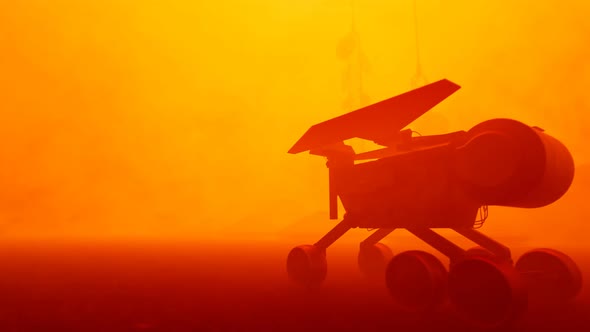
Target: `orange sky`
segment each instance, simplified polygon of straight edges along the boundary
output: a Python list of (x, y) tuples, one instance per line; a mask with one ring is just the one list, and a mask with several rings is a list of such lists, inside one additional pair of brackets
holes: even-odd
[[(343, 102), (350, 90), (344, 90), (346, 62), (339, 47), (351, 28), (351, 1), (324, 0), (320, 1), (252, 0), (230, 1), (114, 1), (25, 1), (0, 2), (0, 108), (4, 115), (0, 125), (0, 235), (71, 235), (120, 236), (179, 235), (221, 237), (228, 228), (262, 234), (282, 230), (299, 219), (327, 210), (326, 170), (322, 158), (306, 155), (289, 156), (286, 152), (310, 125), (344, 113)], [(590, 163), (590, 155), (585, 128), (590, 127), (590, 5), (585, 1), (431, 1), (417, 1), (421, 66), (429, 83), (445, 77), (463, 86), (461, 90), (411, 127), (425, 134), (466, 128), (492, 117), (510, 117), (544, 128), (569, 146), (578, 164)], [(361, 83), (370, 103), (410, 90), (417, 63), (412, 1), (365, 1), (357, 1), (354, 13), (366, 64)], [(497, 223), (500, 231), (507, 225)], [(433, 123), (442, 119), (444, 126)]]

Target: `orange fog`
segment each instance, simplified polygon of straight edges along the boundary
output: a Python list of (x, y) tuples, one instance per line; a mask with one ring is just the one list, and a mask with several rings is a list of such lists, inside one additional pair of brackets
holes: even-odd
[[(86, 2), (70, 0), (38, 1), (5, 1), (0, 4), (0, 178), (0, 236), (7, 238), (38, 237), (177, 237), (220, 240), (302, 237), (311, 243), (334, 223), (327, 218), (327, 171), (323, 160), (317, 156), (287, 154), (287, 150), (310, 126), (358, 107), (408, 91), (416, 71), (416, 42), (413, 1), (356, 1), (353, 11), (350, 1), (288, 1), (284, 0), (200, 1), (174, 0), (164, 2), (139, 0)], [(590, 184), (590, 149), (587, 138), (590, 119), (590, 5), (585, 1), (488, 1), (417, 1), (418, 40), (421, 66), (426, 82), (447, 78), (463, 88), (410, 127), (426, 135), (468, 128), (492, 117), (509, 117), (540, 127), (566, 143), (580, 168), (571, 190), (560, 202), (539, 211), (516, 211), (493, 207), (485, 230), (500, 236), (559, 242), (584, 238), (589, 214), (581, 206)], [(352, 13), (364, 57), (352, 59), (346, 49), (356, 45), (350, 35)], [(366, 98), (355, 99), (361, 88)], [(343, 101), (352, 96), (354, 100), (345, 107)], [(346, 76), (348, 65), (356, 75)]]

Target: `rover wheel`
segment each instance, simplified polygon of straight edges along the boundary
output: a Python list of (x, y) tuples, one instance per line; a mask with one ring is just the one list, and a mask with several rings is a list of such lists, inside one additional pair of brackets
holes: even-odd
[(296, 283), (306, 287), (318, 287), (324, 280), (327, 273), (327, 265), (325, 251), (313, 245), (301, 245), (292, 249), (289, 254), (287, 260), (287, 272), (290, 279)]
[(508, 323), (519, 317), (526, 307), (527, 299), (526, 291), (519, 274), (511, 264), (499, 262), (493, 257), (473, 255), (474, 256), (466, 256), (451, 267), (448, 280), (448, 291), (451, 302), (459, 314), (467, 321), (479, 327), (490, 328), (498, 327)]
[(369, 245), (363, 245), (361, 244), (358, 257), (358, 265), (360, 270), (364, 276), (370, 279), (376, 279), (383, 278), (387, 264), (393, 256), (391, 249), (384, 244), (380, 243)]
[(446, 292), (447, 272), (441, 261), (431, 254), (421, 251), (405, 251), (393, 257), (387, 266), (386, 271), (386, 284), (394, 301), (408, 311), (429, 311), (435, 309), (442, 303), (445, 298)]
[(570, 300), (576, 297), (582, 288), (582, 279), (580, 270), (573, 260), (568, 256), (561, 252), (551, 249), (542, 248), (529, 251), (522, 255), (515, 264), (516, 269), (520, 272), (527, 285), (532, 301), (539, 303), (561, 304)]
[(494, 253), (483, 247), (479, 246), (475, 246), (475, 247), (470, 248), (465, 251), (465, 256), (474, 257), (480, 257), (495, 258), (495, 257)]
[[(513, 263), (510, 259), (502, 259), (489, 250), (483, 247), (479, 246), (475, 246), (465, 250), (464, 257), (456, 260), (459, 261), (467, 257), (482, 257), (487, 258), (493, 260), (497, 263), (506, 263), (510, 265)], [(452, 261), (450, 266), (453, 266), (457, 261)]]

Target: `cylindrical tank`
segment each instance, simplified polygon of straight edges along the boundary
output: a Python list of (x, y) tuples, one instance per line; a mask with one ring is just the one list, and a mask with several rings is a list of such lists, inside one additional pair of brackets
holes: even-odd
[(455, 179), (468, 194), (483, 204), (530, 208), (545, 206), (559, 199), (569, 188), (573, 180), (574, 172), (574, 164), (572, 156), (566, 147), (556, 139), (546, 134), (542, 130), (511, 119), (493, 119), (478, 124), (468, 131), (464, 139), (456, 148), (454, 159)]

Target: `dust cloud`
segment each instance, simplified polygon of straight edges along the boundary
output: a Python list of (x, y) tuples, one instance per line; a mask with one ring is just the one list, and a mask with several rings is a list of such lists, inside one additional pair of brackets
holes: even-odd
[[(590, 149), (587, 143), (590, 100), (590, 5), (584, 1), (491, 1), (417, 1), (418, 36), (416, 40), (413, 1), (344, 1), (278, 1), (274, 0), (224, 1), (120, 1), (82, 2), (70, 0), (0, 3), (0, 143), (0, 235), (5, 236), (77, 236), (110, 237), (186, 236), (197, 238), (262, 237), (295, 229), (316, 234), (315, 223), (327, 222), (327, 171), (320, 157), (286, 154), (287, 149), (313, 124), (341, 114), (354, 105), (375, 102), (409, 90), (416, 70), (418, 40), (421, 70), (429, 83), (446, 77), (464, 88), (411, 126), (425, 135), (467, 128), (491, 117), (510, 117), (544, 128), (569, 146), (579, 166), (590, 162)], [(493, 232), (528, 232), (541, 221), (492, 221)], [(362, 85), (362, 96), (353, 104), (343, 102), (358, 91), (354, 86)], [(580, 230), (565, 226), (557, 236), (571, 236)], [(358, 50), (362, 57), (347, 57), (343, 46)], [(586, 184), (575, 183), (578, 195), (585, 195)], [(582, 212), (571, 212), (574, 218), (585, 216)], [(351, 34), (354, 15), (356, 35)]]

